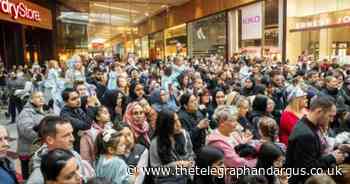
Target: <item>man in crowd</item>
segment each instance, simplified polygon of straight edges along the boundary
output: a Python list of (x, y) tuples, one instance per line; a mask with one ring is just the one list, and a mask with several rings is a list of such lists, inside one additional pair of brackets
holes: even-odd
[[(333, 101), (330, 97), (326, 96), (320, 96), (312, 100), (310, 106), (309, 113), (303, 118), (298, 122), (289, 138), (287, 151), (286, 156), (286, 168), (306, 168), (309, 174), (312, 168), (320, 168), (325, 169), (330, 168), (334, 166), (343, 162), (345, 158), (345, 154), (341, 150), (336, 150), (330, 154), (324, 154), (322, 150), (321, 145), (322, 145), (319, 133), (320, 133), (320, 128), (325, 127), (332, 121), (336, 114), (336, 107)], [(296, 184), (301, 184), (305, 182), (308, 177), (299, 173), (298, 175), (294, 175), (289, 179), (289, 183)]]
[(45, 104), (45, 100), (42, 92), (33, 92), (30, 99), (29, 103), (27, 103), (22, 111), (19, 115), (17, 122), (18, 140), (17, 152), (19, 156), (21, 163), (22, 175), (24, 179), (28, 178), (30, 173), (29, 172), (30, 149), (34, 141), (38, 138), (37, 134), (34, 130), (33, 127), (37, 126), (47, 113), (44, 112), (43, 107)]
[(39, 135), (42, 140), (44, 144), (37, 150), (32, 158), (32, 164), (33, 162), (32, 168), (33, 170), (26, 184), (44, 184), (44, 181), (42, 173), (40, 169), (42, 156), (48, 152), (55, 149), (59, 149), (70, 150), (76, 159), (78, 163), (82, 177), (85, 179), (94, 175), (94, 172), (90, 165), (82, 161), (80, 155), (72, 149), (74, 140), (73, 132), (73, 128), (70, 122), (60, 117), (56, 116), (47, 116), (40, 122), (39, 129)]
[(75, 140), (74, 144), (74, 148), (79, 154), (80, 140), (79, 131), (82, 131), (90, 129), (93, 122), (93, 120), (82, 110), (81, 105), (81, 101), (80, 96), (74, 89), (70, 88), (66, 88), (62, 93), (62, 97), (65, 104), (60, 114), (62, 118), (64, 118), (70, 121), (72, 125), (73, 129), (73, 133)]
[(10, 160), (7, 156), (7, 152), (10, 147), (9, 144), (9, 135), (7, 130), (4, 126), (0, 126), (0, 179), (0, 183), (13, 184), (14, 184), (18, 183), (16, 177), (15, 169), (13, 164), (12, 164)]

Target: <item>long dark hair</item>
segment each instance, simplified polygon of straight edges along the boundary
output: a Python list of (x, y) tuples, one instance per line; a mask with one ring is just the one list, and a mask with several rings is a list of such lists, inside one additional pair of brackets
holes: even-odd
[[(267, 169), (273, 166), (273, 162), (278, 158), (283, 155), (282, 151), (275, 145), (271, 143), (265, 143), (261, 146), (257, 162), (256, 168), (262, 168)], [(269, 182), (270, 183), (274, 183), (274, 177), (272, 176), (265, 176)]]
[[(169, 109), (165, 108), (158, 114), (157, 119), (157, 125), (155, 133), (155, 137), (157, 137), (157, 147), (159, 156), (162, 163), (163, 164), (167, 164), (171, 162), (177, 160), (175, 159), (173, 154), (182, 155), (186, 154), (185, 149), (185, 138), (184, 134), (174, 135), (175, 116), (175, 112)], [(170, 138), (172, 136), (174, 136), (175, 142), (175, 150), (173, 150), (172, 145)]]
[(66, 165), (68, 161), (72, 158), (74, 158), (74, 155), (69, 151), (61, 149), (55, 149), (51, 151), (50, 151), (42, 157), (41, 164), (40, 168), (43, 175), (45, 181), (56, 181), (61, 171)]

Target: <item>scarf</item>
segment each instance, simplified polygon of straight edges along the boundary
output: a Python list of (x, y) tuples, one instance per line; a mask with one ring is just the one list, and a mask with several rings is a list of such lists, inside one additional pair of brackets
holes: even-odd
[(131, 128), (135, 135), (136, 139), (142, 136), (146, 142), (146, 143), (150, 144), (150, 139), (148, 135), (148, 134), (150, 130), (148, 123), (145, 116), (142, 123), (141, 124), (137, 123), (133, 120), (133, 111), (136, 106), (140, 104), (138, 102), (134, 102), (130, 104), (129, 104), (126, 110), (126, 112), (123, 118), (123, 122), (127, 124)]

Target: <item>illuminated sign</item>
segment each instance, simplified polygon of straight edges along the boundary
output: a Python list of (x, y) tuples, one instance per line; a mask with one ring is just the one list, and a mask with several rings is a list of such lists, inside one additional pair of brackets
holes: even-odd
[(41, 21), (40, 13), (39, 11), (28, 8), (28, 6), (23, 2), (15, 3), (11, 2), (8, 0), (0, 0), (0, 11), (11, 16), (14, 20), (21, 18), (28, 20), (34, 21), (38, 22)]
[(348, 24), (350, 24), (350, 13), (347, 13), (347, 14), (339, 16), (332, 16), (330, 15), (321, 17), (317, 17), (313, 19), (309, 19), (308, 21), (297, 22), (295, 25), (295, 28), (290, 30), (291, 32), (300, 31), (307, 29), (325, 28), (328, 27), (340, 26)]

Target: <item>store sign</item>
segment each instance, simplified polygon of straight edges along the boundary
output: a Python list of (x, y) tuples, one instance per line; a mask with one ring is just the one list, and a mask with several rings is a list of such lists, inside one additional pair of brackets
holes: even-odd
[(324, 27), (335, 26), (337, 25), (350, 24), (350, 15), (347, 15), (343, 16), (334, 18), (326, 17), (328, 18), (319, 19), (303, 22), (296, 23), (296, 26), (295, 26), (297, 30), (300, 29), (306, 29)]
[(261, 39), (262, 37), (262, 3), (260, 2), (261, 3), (256, 3), (252, 5), (245, 7), (241, 8), (242, 16), (242, 40), (257, 39)]
[(24, 25), (36, 27), (45, 29), (52, 30), (53, 26), (53, 22), (51, 10), (31, 2), (32, 1), (26, 0), (0, 0), (0, 20), (11, 22)]
[(16, 20), (19, 18), (21, 18), (32, 21), (41, 21), (40, 14), (40, 12), (36, 10), (34, 10), (28, 7), (25, 2), (20, 1), (19, 3), (15, 3), (8, 0), (0, 0), (0, 9), (4, 14), (8, 14), (10, 16), (15, 20)]

